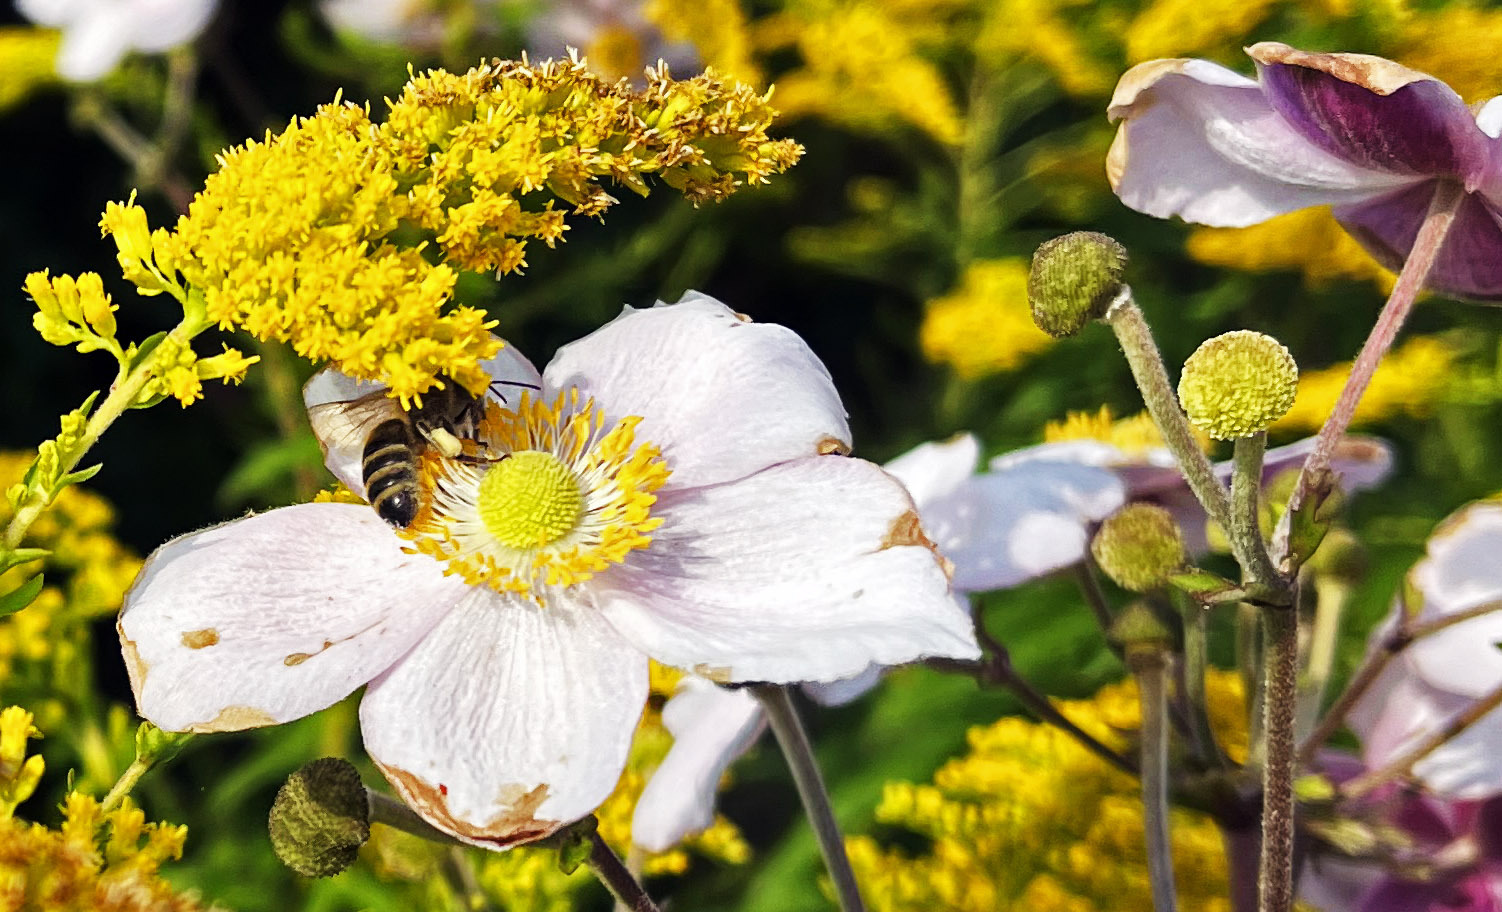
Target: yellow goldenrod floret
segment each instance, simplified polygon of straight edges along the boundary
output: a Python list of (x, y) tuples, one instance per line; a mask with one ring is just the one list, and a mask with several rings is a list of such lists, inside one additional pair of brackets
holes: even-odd
[(736, 0), (647, 0), (642, 9), (643, 17), (658, 28), (665, 40), (673, 42), (691, 42), (703, 62), (734, 79), (753, 85), (762, 85), (764, 78), (752, 55), (752, 38), (744, 9)]
[(33, 724), (33, 714), (18, 706), (10, 706), (0, 712), (0, 819), (9, 820), (17, 806), (32, 795), (44, 771), (44, 760), (40, 755), (26, 756), (27, 739), (40, 737), (40, 733)]
[(1126, 57), (1128, 64), (1161, 57), (1198, 56), (1218, 50), (1228, 45), (1237, 46), (1274, 8), (1277, 0), (1154, 0), (1132, 20), (1125, 33)]
[[(852, 863), (877, 912), (989, 912), (1000, 907), (1094, 912), (1152, 908), (1139, 786), (1134, 778), (1110, 766), (1056, 728), (1010, 717), (969, 732), (969, 752), (937, 770), (931, 785), (888, 782), (877, 810), (878, 821), (908, 829), (932, 839), (931, 851), (917, 856), (885, 848), (866, 836), (849, 840)], [(1181, 908), (1228, 912), (1226, 865), (1218, 829), (1208, 816), (1173, 808), (1171, 829)], [(1083, 728), (1118, 749), (1125, 749), (1140, 717), (1135, 685), (1129, 681), (1106, 687), (1090, 700), (1060, 702), (1059, 709)], [(1219, 738), (1238, 756), (1245, 746), (1244, 702), (1238, 675), (1212, 669), (1207, 680), (1210, 718)]]
[(2, 27), (0, 31), (0, 112), (18, 104), (38, 89), (62, 82), (55, 70), (53, 62), (56, 58), (61, 37), (60, 33), (54, 30), (23, 27)]
[(1186, 246), (1190, 255), (1204, 263), (1251, 271), (1301, 269), (1308, 284), (1316, 285), (1334, 280), (1371, 280), (1388, 289), (1395, 278), (1380, 266), (1337, 223), (1326, 206), (1280, 215), (1248, 228), (1196, 228), (1190, 236)]
[[(1422, 417), (1428, 414), (1452, 380), (1459, 354), (1452, 345), (1438, 337), (1417, 336), (1401, 343), (1385, 356), (1357, 407), (1352, 425), (1370, 424), (1402, 415)], [(1351, 364), (1347, 362), (1306, 373), (1301, 377), (1297, 396), (1292, 407), (1270, 430), (1307, 433), (1317, 431), (1330, 415), (1350, 372)]]
[[(1432, 75), (1443, 81), (1469, 102), (1482, 102), (1494, 95), (1502, 81), (1502, 58), (1494, 52), (1502, 41), (1502, 11), (1475, 6), (1454, 4), (1431, 10), (1415, 10), (1401, 20), (1398, 30), (1397, 47), (1391, 57), (1404, 61), (1405, 65)], [(1457, 36), (1465, 36), (1465, 40), (1457, 40)]]
[[(485, 313), (452, 301), (459, 270), (509, 272), (524, 268), (528, 241), (556, 244), (564, 235), (566, 214), (597, 216), (615, 202), (605, 180), (645, 195), (654, 176), (696, 203), (724, 198), (744, 184), (761, 183), (792, 165), (802, 152), (798, 144), (766, 136), (774, 113), (766, 96), (708, 74), (679, 82), (654, 70), (642, 91), (591, 76), (579, 60), (536, 64), (496, 61), (457, 75), (440, 70), (414, 75), (380, 124), (367, 108), (337, 101), (290, 123), (284, 131), (224, 152), (220, 165), (171, 232), (149, 232), (144, 215), (133, 203), (111, 205), (101, 225), (115, 239), (123, 272), (144, 294), (170, 292), (206, 321), (291, 345), (305, 359), (333, 364), (351, 376), (385, 382), (405, 402), (450, 379), (477, 393), (489, 382), (479, 364), (498, 348)], [(226, 364), (205, 367), (158, 352), (160, 391), (191, 402), (208, 376), (238, 377)]]
[(1035, 326), (1028, 304), (1028, 261), (1018, 258), (977, 261), (968, 267), (957, 290), (930, 302), (920, 333), (921, 350), (929, 360), (951, 366), (962, 378), (973, 379), (1015, 369), (1037, 352), (1049, 346), (1053, 339)]
[[(1158, 428), (1147, 411), (1117, 420), (1108, 406), (1103, 406), (1096, 412), (1069, 412), (1064, 419), (1046, 423), (1043, 433), (1044, 443), (1050, 443), (1077, 440), (1094, 440), (1110, 444), (1120, 450), (1129, 458), (1145, 458), (1149, 451), (1165, 449), (1166, 445)], [(1210, 438), (1196, 429), (1195, 435), (1201, 449), (1209, 449)]]
[(1092, 6), (1082, 0), (1003, 0), (983, 6), (988, 15), (975, 42), (975, 53), (978, 59), (998, 70), (1015, 59), (1035, 59), (1046, 65), (1065, 90), (1076, 95), (1097, 96), (1109, 94), (1116, 80), (1115, 68), (1095, 59), (1083, 33), (1081, 18)]

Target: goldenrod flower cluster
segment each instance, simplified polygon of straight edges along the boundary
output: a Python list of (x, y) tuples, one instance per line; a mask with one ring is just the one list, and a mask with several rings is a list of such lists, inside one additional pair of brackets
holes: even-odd
[[(1045, 444), (1078, 440), (1092, 440), (1107, 443), (1118, 449), (1129, 459), (1145, 460), (1150, 451), (1164, 449), (1166, 445), (1157, 426), (1146, 411), (1118, 420), (1107, 405), (1094, 412), (1069, 412), (1063, 420), (1046, 423), (1043, 435)], [(1208, 449), (1210, 441), (1208, 436), (1197, 430), (1195, 434), (1202, 449)]]
[(1028, 303), (1029, 262), (1020, 258), (976, 261), (967, 268), (957, 289), (930, 302), (920, 331), (919, 342), (926, 359), (951, 366), (962, 379), (975, 379), (1016, 369), (1033, 355), (1052, 344), (1053, 339), (1035, 325)]
[(56, 57), (61, 37), (57, 31), (16, 26), (0, 27), (0, 113), (20, 103), (38, 89), (61, 81), (55, 70), (53, 62)]
[[(331, 362), (351, 376), (385, 382), (405, 402), (442, 383), (441, 374), (478, 393), (488, 380), (479, 363), (498, 349), (485, 313), (453, 302), (459, 270), (509, 272), (524, 268), (529, 240), (554, 245), (564, 236), (566, 215), (598, 216), (616, 202), (605, 182), (645, 195), (654, 176), (695, 203), (722, 199), (743, 185), (761, 183), (795, 163), (802, 147), (766, 136), (775, 113), (764, 96), (708, 73), (682, 82), (653, 70), (643, 91), (595, 78), (578, 59), (537, 64), (496, 61), (458, 75), (438, 70), (414, 76), (379, 124), (365, 107), (337, 101), (273, 134), (230, 150), (173, 230), (150, 230), (143, 210), (131, 203), (108, 207), (101, 226), (116, 242), (124, 275), (145, 295), (169, 293), (183, 302), (187, 318), (290, 344), (303, 358)], [(168, 337), (156, 354), (168, 391), (187, 401), (204, 375), (185, 340)], [(42, 277), (27, 285), (44, 311), (63, 280)], [(243, 360), (229, 353), (222, 374), (243, 370)], [(59, 337), (74, 323), (47, 317)]]
[(1395, 276), (1380, 266), (1339, 225), (1326, 207), (1316, 207), (1278, 216), (1249, 228), (1196, 228), (1187, 241), (1187, 252), (1202, 263), (1250, 271), (1301, 270), (1308, 285), (1319, 285), (1335, 280), (1372, 281), (1385, 287), (1391, 286)]
[[(125, 593), (142, 565), (141, 559), (113, 537), (114, 508), (100, 496), (75, 485), (63, 490), (29, 527), (24, 546), (49, 551), (46, 557), (16, 566), (0, 575), (0, 592), (9, 592), (41, 571), (48, 582), (31, 606), (0, 620), (0, 681), (10, 682), (18, 663), (62, 658), (84, 638), (71, 636), (70, 629), (90, 619), (118, 611)], [(28, 453), (0, 452), (0, 486), (12, 488), (20, 481), (33, 459)], [(0, 528), (10, 521), (14, 507), (8, 502), (0, 502)]]
[[(850, 854), (865, 895), (879, 912), (987, 912), (1004, 907), (1052, 912), (1096, 912), (1152, 908), (1138, 780), (1111, 767), (1056, 728), (1013, 717), (969, 731), (969, 752), (941, 767), (930, 784), (888, 783), (877, 811), (878, 820), (931, 838), (933, 848), (920, 856), (885, 848), (867, 836), (849, 839)], [(1171, 824), (1180, 906), (1200, 912), (1228, 912), (1226, 865), (1219, 832), (1211, 819), (1198, 813), (1174, 808)], [(1103, 688), (1093, 699), (1059, 703), (1060, 710), (1087, 731), (1119, 749), (1128, 747), (1128, 734), (1141, 723), (1135, 683), (1128, 681)], [(1210, 718), (1230, 756), (1245, 756), (1245, 711), (1239, 675), (1212, 669), (1207, 679)]]
[[(1454, 377), (1459, 352), (1441, 337), (1417, 336), (1400, 343), (1385, 356), (1357, 407), (1352, 425), (1369, 424), (1401, 416), (1424, 417), (1437, 404)], [(1323, 426), (1334, 407), (1350, 373), (1352, 363), (1347, 362), (1307, 372), (1300, 377), (1298, 393), (1291, 409), (1271, 427), (1270, 431), (1311, 432)]]
[(33, 793), (44, 769), (41, 756), (24, 757), (26, 738), (38, 736), (30, 713), (16, 706), (0, 711), (0, 909), (34, 909), (40, 912), (192, 912), (203, 908), (195, 898), (177, 893), (157, 874), (162, 863), (179, 858), (187, 835), (186, 827), (164, 823), (147, 823), (144, 814), (127, 799), (117, 807), (106, 811), (94, 797), (73, 791), (64, 799), (62, 824), (56, 829), (14, 818), (14, 808)]

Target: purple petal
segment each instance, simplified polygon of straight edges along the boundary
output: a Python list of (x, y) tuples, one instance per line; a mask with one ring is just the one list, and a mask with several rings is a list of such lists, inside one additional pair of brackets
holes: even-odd
[(1488, 878), (1481, 875), (1473, 875), (1459, 880), (1440, 880), (1429, 883), (1419, 883), (1400, 880), (1391, 877), (1379, 883), (1362, 901), (1358, 912), (1499, 912), (1488, 886)]
[[(1502, 300), (1502, 229), (1492, 205), (1482, 196), (1470, 193), (1463, 200), (1426, 284), (1434, 291), (1449, 296), (1489, 301)], [(1348, 232), (1382, 264), (1395, 271), (1401, 270), (1427, 211), (1434, 191), (1434, 182), (1425, 183), (1373, 200), (1334, 209), (1335, 215)]]
[(1327, 152), (1363, 167), (1398, 174), (1454, 176), (1463, 179), (1471, 190), (1484, 184), (1494, 171), (1494, 143), (1479, 128), (1472, 113), (1458, 95), (1443, 83), (1384, 59), (1365, 55), (1308, 53), (1274, 43), (1262, 43), (1248, 50), (1258, 63), (1261, 84), (1273, 108), (1303, 136)]

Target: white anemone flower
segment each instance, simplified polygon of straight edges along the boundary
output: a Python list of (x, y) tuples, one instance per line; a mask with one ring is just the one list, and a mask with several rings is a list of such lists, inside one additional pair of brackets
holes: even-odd
[[(1380, 769), (1502, 684), (1502, 614), (1502, 610), (1462, 621), (1410, 643), (1390, 664), (1350, 714), (1350, 726), (1361, 740), (1363, 759), (1368, 769)], [(1417, 597), (1406, 605), (1411, 624), (1421, 624), (1502, 600), (1502, 502), (1481, 502), (1467, 506), (1438, 527), (1427, 544), (1426, 555), (1409, 572), (1407, 589)], [(1420, 760), (1413, 768), (1413, 776), (1435, 795), (1455, 799), (1483, 799), (1502, 793), (1502, 714), (1492, 711)], [(1375, 649), (1392, 630), (1405, 606), (1399, 601), (1371, 637)]]
[[(1164, 447), (1129, 450), (1104, 441), (1082, 439), (1045, 443), (998, 456), (978, 475), (979, 442), (967, 433), (947, 441), (922, 444), (884, 466), (909, 488), (928, 536), (953, 566), (953, 584), (959, 607), (968, 611), (968, 593), (1009, 588), (1080, 563), (1085, 558), (1094, 526), (1129, 501), (1152, 499), (1162, 502), (1186, 529), (1186, 538), (1200, 553), (1206, 549), (1205, 517)], [(663, 710), (663, 721), (675, 742), (643, 791), (633, 815), (632, 841), (648, 851), (663, 851), (712, 824), (715, 793), (725, 770), (758, 739), (767, 724), (759, 703), (745, 691), (724, 688), (687, 676)], [(1384, 443), (1371, 438), (1346, 437), (1332, 465), (1348, 492), (1372, 487), (1391, 471), (1392, 455)], [(863, 694), (877, 683), (882, 669), (874, 668), (839, 682), (804, 685), (809, 696), (825, 705), (840, 705)], [(1312, 438), (1267, 452), (1266, 476), (1298, 466), (1312, 449)], [(1216, 466), (1222, 477), (1229, 477), (1230, 463)]]
[(94, 82), (109, 74), (129, 52), (161, 53), (191, 41), (207, 26), (218, 6), (218, 0), (16, 0), (17, 11), (37, 24), (62, 30), (63, 35), (55, 68), (60, 76), (75, 82)]
[[(725, 682), (829, 681), (927, 656), (978, 657), (971, 621), (950, 596), (945, 566), (923, 534), (906, 489), (876, 465), (846, 456), (850, 437), (840, 401), (824, 365), (785, 327), (749, 322), (713, 299), (693, 293), (678, 304), (633, 310), (559, 352), (541, 375), (510, 347), (489, 367), (511, 405), (490, 404), (477, 436), (496, 461), (448, 460), (427, 448), (421, 470), (434, 492), (408, 528), (397, 533), (365, 505), (318, 503), (281, 508), (175, 539), (153, 554), (127, 597), (118, 626), (140, 714), (166, 730), (221, 731), (287, 722), (333, 704), (365, 683), (359, 718), (367, 751), (403, 799), (434, 825), (470, 843), (497, 849), (546, 835), (594, 810), (616, 785), (648, 690), (648, 657)], [(326, 463), (338, 478), (359, 490), (360, 446), (333, 440)], [(352, 397), (358, 385), (342, 377), (308, 390), (310, 404)]]

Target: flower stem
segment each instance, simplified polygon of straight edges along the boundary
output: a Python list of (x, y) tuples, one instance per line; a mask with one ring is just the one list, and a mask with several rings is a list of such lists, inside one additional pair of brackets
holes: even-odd
[(1194, 435), (1178, 401), (1150, 329), (1140, 309), (1132, 298), (1130, 288), (1123, 288), (1120, 298), (1112, 304), (1105, 317), (1122, 347), (1148, 410), (1192, 491), (1210, 517), (1224, 528), (1230, 529), (1230, 504), (1226, 489), (1217, 476)]
[[(1302, 740), (1315, 728), (1319, 710), (1324, 701), (1325, 692), (1333, 672), (1342, 618), (1353, 593), (1351, 583), (1322, 572), (1314, 578), (1313, 590), (1316, 600), (1312, 629), (1309, 636), (1308, 659), (1300, 687), (1299, 711), (1295, 731)], [(1310, 758), (1305, 752), (1306, 742), (1300, 747), (1299, 760), (1307, 763)]]
[(1297, 607), (1268, 607), (1262, 608), (1264, 639), (1264, 716), (1265, 760), (1262, 772), (1263, 796), (1263, 825), (1260, 870), (1259, 911), (1264, 912), (1291, 912), (1293, 901), (1293, 872), (1295, 800), (1293, 791), (1296, 756), (1294, 730), (1298, 684)]
[(820, 847), (826, 867), (832, 878), (841, 909), (845, 912), (863, 912), (864, 906), (825, 787), (808, 738), (786, 686), (768, 685), (754, 685), (751, 689), (766, 711), (770, 725), (786, 759), (802, 802)]
[(1322, 475), (1329, 469), (1335, 448), (1352, 421), (1358, 404), (1386, 351), (1390, 348), (1424, 285), (1465, 194), (1464, 188), (1456, 181), (1442, 180), (1437, 183), (1429, 208), (1409, 254), (1385, 305), (1355, 361), (1337, 403), (1317, 436), (1314, 448), (1303, 466), (1285, 515), (1292, 515), (1314, 491)]
[(1346, 798), (1359, 798), (1382, 784), (1410, 773), (1414, 765), (1438, 748), (1464, 731), (1484, 716), (1502, 705), (1502, 685), (1486, 694), (1460, 713), (1446, 720), (1445, 724), (1383, 767), (1366, 773), (1347, 782), (1341, 789), (1341, 795)]
[(1260, 528), (1260, 502), (1263, 459), (1266, 448), (1266, 431), (1236, 439), (1234, 445), (1230, 523), (1227, 532), (1232, 550), (1247, 579), (1265, 586), (1276, 587), (1281, 582), (1269, 556)]
[(467, 912), (493, 912), (493, 908), (478, 881), (468, 855), (467, 846), (455, 845), (450, 847), (443, 868), (451, 887)]
[(435, 843), (452, 846), (462, 846), (467, 845), (449, 834), (435, 828), (405, 804), (383, 793), (366, 789), (370, 823), (379, 823)]
[(1129, 648), (1127, 652), (1129, 665), (1138, 684), (1141, 708), (1141, 783), (1149, 876), (1155, 912), (1176, 912), (1176, 900), (1169, 821), (1168, 777), (1169, 727), (1167, 717), (1167, 655), (1161, 648)]
[(101, 802), (101, 809), (106, 812), (113, 810), (121, 805), (124, 800), (146, 772), (150, 770), (154, 764), (154, 758), (136, 757), (114, 784)]
[(617, 855), (613, 851), (597, 833), (592, 836), (591, 852), (586, 862), (596, 876), (606, 887), (619, 904), (631, 912), (659, 912), (659, 908)]
[(1228, 762), (1216, 740), (1209, 719), (1205, 676), (1208, 664), (1207, 653), (1207, 609), (1180, 598), (1179, 605), (1183, 624), (1184, 654), (1183, 661), (1184, 693), (1191, 736), (1197, 756), (1208, 765), (1224, 768)]
[[(1446, 615), (1418, 624), (1410, 624), (1400, 621), (1363, 660), (1342, 692), (1300, 747), (1299, 760), (1307, 764), (1323, 743), (1340, 728), (1350, 710), (1367, 691), (1394, 657), (1415, 641), (1462, 622), (1491, 613), (1502, 610), (1502, 601), (1492, 601), (1461, 611)], [(1400, 608), (1400, 618), (1406, 613), (1406, 608)]]

